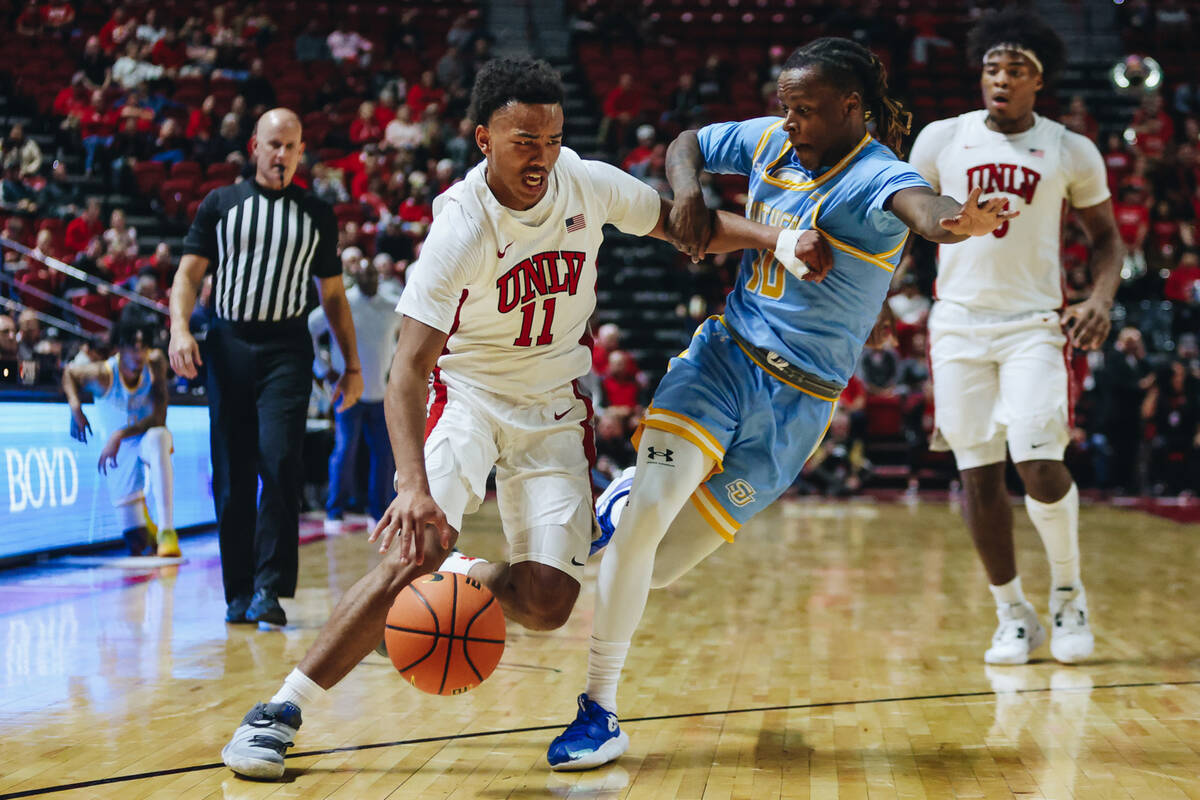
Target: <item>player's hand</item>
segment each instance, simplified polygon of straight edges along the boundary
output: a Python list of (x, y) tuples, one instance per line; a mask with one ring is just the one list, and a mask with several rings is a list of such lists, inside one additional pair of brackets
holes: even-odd
[(966, 202), (961, 206), (956, 214), (939, 220), (941, 227), (954, 234), (968, 236), (980, 236), (989, 234), (1005, 222), (1018, 216), (1020, 211), (1007, 210), (1008, 200), (1003, 197), (994, 197), (982, 203), (978, 202), (983, 187), (976, 187), (971, 192)]
[(81, 409), (72, 408), (71, 413), (71, 421), (70, 434), (72, 438), (86, 444), (88, 435), (92, 433), (89, 422)]
[(821, 282), (833, 267), (833, 260), (832, 251), (826, 239), (817, 230), (806, 230), (801, 235), (795, 247), (795, 256), (807, 266), (808, 271), (800, 280), (815, 282)]
[(865, 346), (874, 349), (880, 349), (897, 346), (898, 342), (895, 331), (895, 316), (889, 305), (885, 300), (874, 326), (866, 341)]
[(433, 533), (437, 535), (443, 550), (452, 547), (457, 538), (457, 532), (448, 523), (444, 514), (428, 492), (401, 488), (374, 529), (367, 540), (371, 542), (379, 541), (379, 552), (385, 553), (395, 541), (399, 548), (401, 563), (422, 564), (425, 552), (425, 536)]
[(1072, 345), (1077, 348), (1087, 350), (1097, 349), (1103, 346), (1109, 334), (1111, 326), (1111, 304), (1097, 298), (1090, 298), (1087, 300), (1070, 306), (1062, 312), (1061, 321)]
[(203, 364), (200, 354), (198, 343), (189, 331), (172, 328), (168, 351), (170, 364), (175, 373), (189, 379), (194, 379), (197, 375), (197, 367)]
[(704, 203), (703, 193), (698, 190), (694, 192), (677, 195), (667, 220), (666, 233), (672, 244), (690, 257), (693, 262), (697, 262), (704, 258), (712, 233), (712, 213)]
[(122, 439), (119, 435), (115, 434), (109, 438), (102, 451), (98, 462), (98, 471), (106, 475), (108, 468), (115, 468), (117, 465), (117, 456)]
[(332, 392), (332, 401), (337, 403), (340, 397), (340, 402), (337, 406), (337, 412), (343, 412), (353, 406), (362, 395), (364, 388), (361, 372), (347, 372), (338, 377)]

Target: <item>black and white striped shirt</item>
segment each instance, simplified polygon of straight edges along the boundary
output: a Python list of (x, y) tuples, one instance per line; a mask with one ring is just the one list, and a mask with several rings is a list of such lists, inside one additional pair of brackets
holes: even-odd
[(310, 277), (334, 277), (342, 272), (337, 253), (337, 223), (331, 206), (294, 184), (281, 191), (261, 187), (252, 179), (211, 191), (201, 203), (184, 242), (183, 252), (207, 258), (215, 275), (212, 297), (217, 317), (235, 322), (292, 320), (305, 314), (308, 284)]

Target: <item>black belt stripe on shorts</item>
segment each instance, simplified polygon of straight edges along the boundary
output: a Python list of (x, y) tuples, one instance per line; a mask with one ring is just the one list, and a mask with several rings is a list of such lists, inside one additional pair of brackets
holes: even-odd
[(818, 377), (790, 363), (778, 353), (753, 345), (736, 332), (722, 316), (720, 321), (734, 340), (759, 367), (778, 379), (793, 386), (827, 401), (833, 402), (838, 399), (845, 386)]

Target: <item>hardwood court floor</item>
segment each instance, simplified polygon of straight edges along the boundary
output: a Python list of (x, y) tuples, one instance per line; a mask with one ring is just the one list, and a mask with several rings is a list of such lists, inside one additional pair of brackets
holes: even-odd
[[(357, 532), (303, 546), (301, 590), (287, 608), (292, 625), (275, 633), (225, 625), (214, 537), (185, 538), (186, 565), (146, 571), (60, 566), (0, 573), (0, 626), (0, 797), (115, 798), (778, 798), (1200, 798), (1200, 527), (1108, 507), (1083, 510), (1085, 576), (1098, 637), (1097, 655), (1084, 666), (1060, 667), (1043, 650), (1036, 664), (988, 669), (981, 660), (994, 623), (991, 599), (960, 519), (946, 503), (907, 506), (865, 504), (778, 504), (676, 586), (654, 593), (629, 660), (620, 700), (632, 748), (617, 764), (588, 773), (552, 773), (543, 761), (546, 744), (572, 716), (584, 675), (595, 563), (577, 611), (565, 629), (539, 634), (513, 629), (501, 667), (481, 688), (461, 697), (425, 696), (402, 682), (388, 662), (372, 654), (323, 702), (309, 708), (283, 783), (245, 782), (219, 765), (219, 750), (248, 707), (270, 695), (310, 644), (334, 601), (372, 562), (371, 549)], [(1039, 541), (1018, 509), (1019, 556), (1027, 592), (1044, 615), (1047, 572)], [(490, 503), (464, 533), (464, 549), (493, 557), (504, 550)]]

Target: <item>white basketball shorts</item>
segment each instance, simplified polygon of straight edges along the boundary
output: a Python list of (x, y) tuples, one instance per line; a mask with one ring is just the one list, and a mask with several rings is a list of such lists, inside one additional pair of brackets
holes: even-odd
[(159, 426), (150, 429), (144, 434), (123, 439), (116, 457), (117, 465), (106, 467), (105, 480), (111, 502), (114, 507), (125, 505), (144, 499), (148, 484), (146, 469), (161, 469), (162, 452), (159, 440), (165, 437), (167, 452), (173, 452), (171, 434), (167, 428)]
[(445, 514), (450, 525), (461, 531), (464, 516), (477, 511), (483, 501), (487, 478), (494, 465), (496, 472), (497, 499), (503, 528), (509, 544), (509, 563), (532, 561), (552, 566), (580, 580), (592, 540), (594, 517), (589, 469), (594, 451), (589, 404), (573, 384), (536, 396), (516, 397), (500, 395), (454, 381), (440, 372), (430, 392), (425, 449), (426, 470), (433, 498)]
[(1036, 460), (1061, 460), (1069, 440), (1070, 397), (1065, 338), (1057, 311), (1005, 314), (976, 310), (941, 300), (934, 305), (929, 324), (936, 430), (954, 452), (959, 469), (967, 469), (1005, 461), (1005, 441), (1015, 463)]

